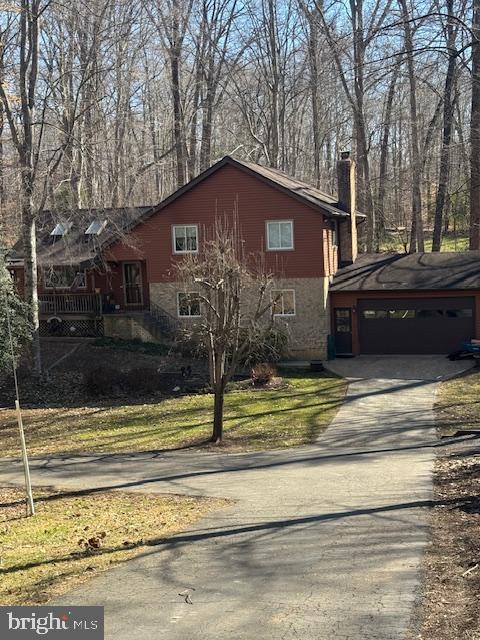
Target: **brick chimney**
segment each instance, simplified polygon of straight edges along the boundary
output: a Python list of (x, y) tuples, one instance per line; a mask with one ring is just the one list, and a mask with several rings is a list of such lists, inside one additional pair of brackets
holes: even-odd
[(344, 211), (350, 213), (349, 217), (341, 220), (339, 226), (340, 248), (340, 265), (345, 265), (353, 263), (356, 259), (358, 251), (356, 217), (356, 168), (354, 160), (350, 157), (350, 151), (343, 151), (340, 155), (337, 165), (338, 193), (338, 207)]

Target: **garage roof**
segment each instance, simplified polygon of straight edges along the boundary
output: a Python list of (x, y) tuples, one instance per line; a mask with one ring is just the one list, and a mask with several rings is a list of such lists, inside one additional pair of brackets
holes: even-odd
[(330, 291), (358, 291), (433, 290), (480, 289), (480, 251), (469, 251), (467, 252), (442, 252), (403, 254), (361, 254), (353, 264), (339, 270), (333, 280)]

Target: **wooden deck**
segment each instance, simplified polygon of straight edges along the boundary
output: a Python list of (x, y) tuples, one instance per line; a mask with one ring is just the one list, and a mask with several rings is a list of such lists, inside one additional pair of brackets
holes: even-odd
[(98, 316), (102, 315), (102, 303), (101, 294), (91, 293), (54, 293), (50, 294), (40, 294), (39, 299), (40, 313), (44, 315), (49, 315), (53, 316), (60, 315), (91, 315)]

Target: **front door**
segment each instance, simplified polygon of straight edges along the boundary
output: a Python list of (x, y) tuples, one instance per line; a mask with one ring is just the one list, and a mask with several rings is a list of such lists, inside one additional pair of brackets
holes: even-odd
[(130, 262), (128, 263), (123, 263), (124, 284), (125, 304), (126, 306), (137, 305), (143, 305), (142, 275), (140, 262)]
[(334, 308), (334, 325), (335, 347), (337, 355), (352, 355), (352, 313), (350, 308)]

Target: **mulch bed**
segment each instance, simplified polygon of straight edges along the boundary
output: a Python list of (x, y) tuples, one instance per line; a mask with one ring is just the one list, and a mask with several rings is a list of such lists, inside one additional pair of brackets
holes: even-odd
[(460, 442), (449, 444), (436, 462), (434, 481), (435, 505), (431, 514), (431, 541), (424, 560), (424, 576), (422, 594), (416, 610), (411, 638), (426, 640), (480, 640), (480, 440), (474, 437)]

